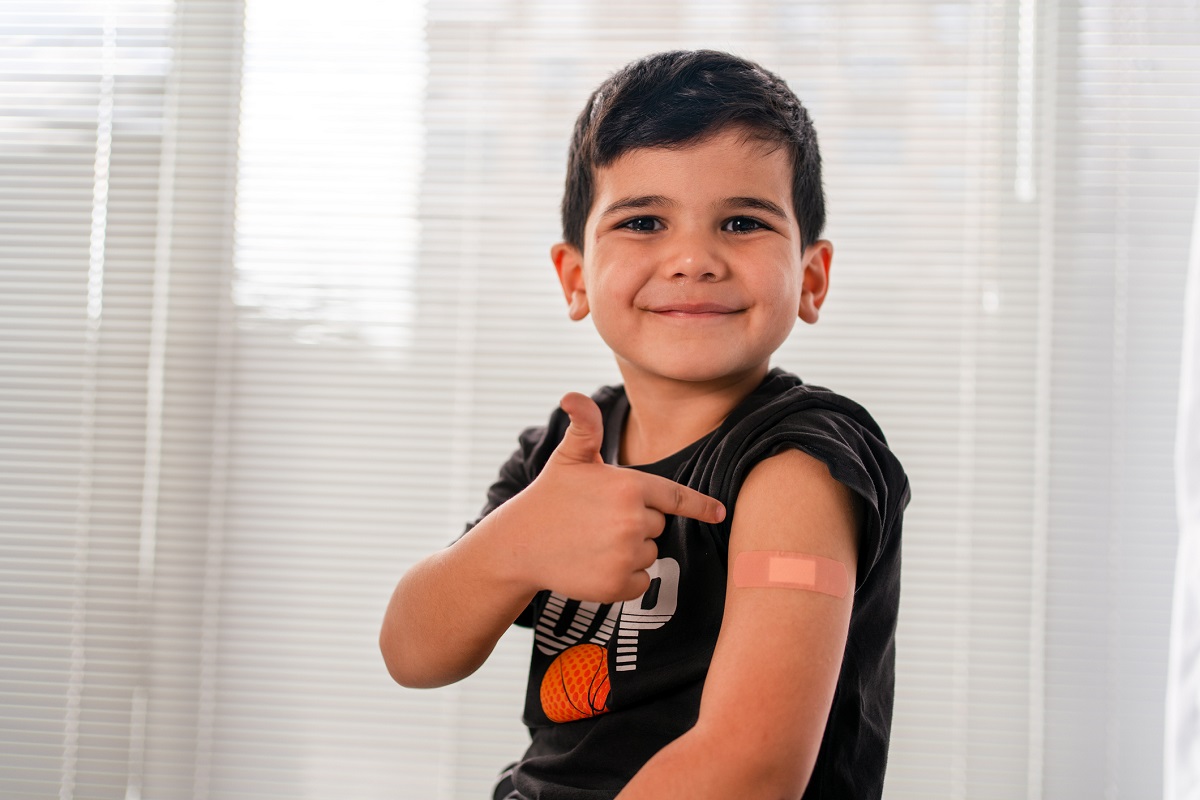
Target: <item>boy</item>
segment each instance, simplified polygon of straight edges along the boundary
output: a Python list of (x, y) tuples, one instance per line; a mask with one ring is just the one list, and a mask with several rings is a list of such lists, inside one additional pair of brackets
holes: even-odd
[(592, 395), (567, 394), (545, 427), (528, 429), (491, 490), (482, 516), (456, 544), (419, 562), (400, 580), (385, 616), (380, 642), (389, 671), (403, 686), (438, 687), (472, 674), (514, 620), (535, 630), (524, 718), (533, 740), (523, 759), (502, 776), (495, 798), (867, 798), (881, 795), (891, 718), (902, 512), (908, 500), (908, 481), (872, 418), (855, 403), (768, 365), (798, 318), (814, 324), (826, 295), (833, 246), (818, 238), (825, 220), (817, 142), (807, 113), (781, 79), (750, 62), (719, 52), (660, 53), (630, 64), (598, 87), (578, 119), (571, 144), (563, 209), (564, 240), (550, 252), (573, 320), (590, 316), (617, 360), (625, 384)]

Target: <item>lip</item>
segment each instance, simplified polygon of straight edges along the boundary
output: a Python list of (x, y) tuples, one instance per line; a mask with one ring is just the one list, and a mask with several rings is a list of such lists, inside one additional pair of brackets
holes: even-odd
[(726, 315), (741, 312), (741, 308), (720, 303), (710, 302), (686, 302), (682, 303), (671, 303), (647, 308), (647, 310), (660, 315), (683, 318), (696, 318)]

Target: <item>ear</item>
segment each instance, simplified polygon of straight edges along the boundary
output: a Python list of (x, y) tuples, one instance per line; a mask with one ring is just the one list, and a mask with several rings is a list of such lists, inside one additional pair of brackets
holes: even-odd
[(581, 320), (589, 314), (589, 309), (583, 272), (583, 262), (582, 253), (570, 243), (560, 242), (551, 247), (551, 257), (558, 275), (563, 292), (568, 304), (568, 315), (573, 320)]
[(833, 253), (832, 243), (826, 240), (818, 240), (809, 246), (804, 252), (802, 259), (803, 268), (802, 287), (798, 317), (806, 323), (814, 324), (818, 321), (819, 311), (827, 294), (829, 283), (829, 274)]

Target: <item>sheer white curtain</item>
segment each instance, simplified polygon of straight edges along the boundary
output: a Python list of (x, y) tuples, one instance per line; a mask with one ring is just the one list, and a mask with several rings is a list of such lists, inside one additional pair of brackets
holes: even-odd
[(221, 386), (231, 329), (225, 303), (230, 272), (242, 26), (236, 3), (133, 2), (9, 2), (0, 7), (4, 71), (0, 109), (0, 474), (0, 794), (11, 797), (190, 796), (212, 737), (217, 684), (213, 654), (222, 634), (217, 621), (222, 526), (216, 486), (223, 482)]
[(1200, 13), (1194, 3), (1016, 0), (941, 2), (548, 2), (533, 0), (173, 0), (38, 2), (0, 6), (5, 68), (0, 104), (0, 795), (19, 797), (479, 797), (526, 740), (519, 719), (529, 635), (514, 630), (479, 673), (456, 687), (417, 693), (390, 684), (374, 642), (393, 582), (412, 561), (456, 537), (523, 427), (542, 421), (562, 393), (616, 380), (614, 365), (589, 327), (568, 323), (549, 263), (570, 124), (589, 91), (618, 65), (655, 49), (708, 46), (741, 52), (783, 74), (814, 114), (824, 151), (835, 257), (831, 295), (819, 326), (796, 331), (776, 362), (864, 402), (881, 422), (912, 476), (888, 798), (1145, 798), (1160, 794), (1170, 602), (1176, 537), (1171, 466), (1185, 274), (1200, 144)]
[(1196, 197), (1190, 256), (1184, 301), (1184, 317), (1177, 430), (1175, 446), (1176, 504), (1179, 526), (1179, 542), (1176, 568), (1168, 672), (1164, 767), (1164, 800), (1182, 800), (1200, 793), (1200, 197)]

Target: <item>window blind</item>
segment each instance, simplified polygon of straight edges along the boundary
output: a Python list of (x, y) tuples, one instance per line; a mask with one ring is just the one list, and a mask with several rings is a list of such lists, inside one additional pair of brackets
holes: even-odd
[(823, 147), (835, 262), (821, 324), (797, 329), (775, 362), (864, 403), (881, 423), (911, 476), (888, 797), (1143, 797), (1161, 787), (1162, 708), (1175, 529), (1170, 474), (1182, 302), (1200, 139), (1200, 23), (1194, 3), (1006, 0), (947, 2), (585, 2), (150, 0), (144, 2), (14, 3), (0, 10), (5, 80), (0, 95), (0, 473), (0, 790), (8, 797), (480, 797), (528, 740), (519, 722), (530, 635), (513, 630), (478, 674), (451, 688), (415, 692), (390, 684), (375, 644), (382, 608), (404, 568), (457, 537), (524, 427), (542, 422), (562, 394), (620, 379), (591, 327), (569, 322), (551, 267), (568, 132), (587, 94), (631, 58), (673, 47), (720, 47), (755, 59), (784, 76), (812, 112)]
[(149, 444), (148, 364), (151, 335), (149, 292), (156, 266), (158, 184), (162, 167), (172, 14), (170, 3), (92, 4), (49, 2), (8, 4), (1, 11), (3, 78), (0, 121), (0, 398), (0, 674), (0, 787), (11, 797), (102, 796), (125, 792), (136, 695), (145, 689), (146, 572), (139, 555), (150, 534), (142, 528)]

